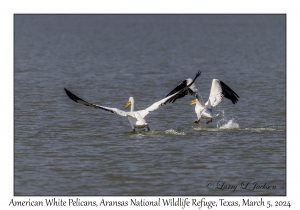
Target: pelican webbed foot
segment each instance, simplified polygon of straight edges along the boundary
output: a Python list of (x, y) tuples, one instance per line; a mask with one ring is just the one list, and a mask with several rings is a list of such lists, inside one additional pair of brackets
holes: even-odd
[(211, 122), (212, 122), (212, 118), (205, 123), (208, 124)]

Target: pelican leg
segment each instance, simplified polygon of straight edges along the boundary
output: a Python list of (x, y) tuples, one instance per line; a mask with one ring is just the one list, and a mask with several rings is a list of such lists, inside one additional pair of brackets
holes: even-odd
[(200, 122), (200, 118), (199, 120), (196, 120), (193, 122), (198, 124)]
[(134, 130), (133, 128), (132, 133), (135, 133), (135, 129)]
[(212, 122), (212, 118), (205, 123), (208, 124), (211, 122)]
[(147, 128), (149, 132), (150, 130), (149, 125), (147, 125)]

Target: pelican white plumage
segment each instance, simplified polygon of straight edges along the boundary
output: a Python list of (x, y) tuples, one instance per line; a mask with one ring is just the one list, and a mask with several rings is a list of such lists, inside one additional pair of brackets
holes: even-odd
[(165, 98), (161, 100), (156, 102), (146, 109), (137, 111), (134, 110), (134, 98), (130, 97), (125, 107), (125, 109), (131, 106), (131, 111), (129, 112), (123, 111), (119, 109), (102, 106), (96, 104), (90, 103), (82, 99), (75, 95), (65, 88), (65, 90), (70, 99), (78, 103), (95, 108), (97, 108), (117, 114), (121, 116), (128, 117), (128, 119), (131, 125), (132, 131), (135, 132), (135, 128), (142, 128), (147, 127), (149, 132), (149, 129), (150, 131), (148, 124), (144, 118), (145, 118), (148, 113), (157, 109), (161, 106), (167, 103), (167, 101), (175, 97), (176, 97), (177, 94), (181, 94), (182, 91), (184, 91), (190, 87), (201, 73), (199, 70), (193, 80), (191, 80), (190, 84), (177, 91)]
[[(194, 83), (191, 85), (192, 79), (188, 78), (182, 82), (165, 97), (172, 95), (179, 90), (184, 90), (174, 96), (166, 101), (174, 103), (176, 99), (184, 97), (184, 96), (189, 94), (195, 97), (195, 99), (190, 102), (190, 106), (196, 104), (195, 109), (196, 115), (197, 113), (197, 119), (193, 122), (198, 123), (199, 123), (201, 118), (208, 119), (210, 119), (205, 123), (207, 124), (211, 122), (214, 115), (212, 109), (212, 108), (218, 106), (216, 105), (220, 104), (223, 98), (224, 97), (232, 101), (233, 104), (237, 103), (239, 96), (228, 86), (223, 82), (218, 79), (213, 79), (209, 98), (207, 102), (205, 104), (204, 102), (201, 95), (199, 90), (197, 89), (195, 84)], [(186, 87), (190, 85), (191, 86), (187, 89), (183, 89)]]

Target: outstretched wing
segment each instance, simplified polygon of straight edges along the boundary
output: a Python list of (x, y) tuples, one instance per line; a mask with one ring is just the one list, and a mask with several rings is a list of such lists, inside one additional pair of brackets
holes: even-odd
[(113, 113), (117, 114), (121, 116), (126, 116), (130, 115), (131, 117), (131, 114), (127, 112), (120, 110), (116, 108), (113, 108), (102, 106), (95, 104), (90, 103), (80, 98), (65, 88), (64, 88), (69, 98), (77, 103), (78, 103), (95, 108), (101, 109)]
[(214, 107), (221, 103), (221, 102), (223, 98), (224, 97), (232, 101), (233, 104), (237, 103), (239, 96), (228, 86), (223, 82), (217, 79), (213, 79), (210, 93), (209, 100), (206, 104), (209, 103)]
[[(189, 78), (189, 79), (187, 79), (183, 81), (174, 89), (169, 93), (166, 97), (173, 95), (175, 93), (176, 93), (186, 87), (190, 79), (191, 81), (193, 80)], [(174, 98), (174, 101), (179, 98), (181, 98), (190, 93), (188, 92), (190, 91), (186, 90), (184, 91), (180, 94), (179, 95), (178, 93), (176, 98)]]
[[(175, 94), (171, 99), (170, 99), (166, 102), (170, 103), (174, 103), (177, 99), (184, 97), (184, 96), (189, 94), (195, 97), (197, 96), (198, 92), (198, 91), (194, 83), (195, 79), (202, 74), (201, 73), (199, 70), (196, 76), (193, 81), (191, 78), (189, 78), (183, 81), (174, 89), (165, 97), (167, 97), (172, 95)], [(176, 94), (174, 93), (178, 93)], [(187, 87), (189, 88), (186, 88)]]
[(157, 102), (156, 102), (146, 109), (144, 110), (139, 111), (143, 118), (151, 111), (153, 111), (157, 109), (161, 106), (167, 103), (174, 102), (178, 97), (176, 96), (183, 94), (183, 92), (187, 90), (195, 81), (201, 73), (202, 72), (198, 71), (195, 77), (187, 86), (183, 86), (183, 88), (182, 89), (178, 89), (178, 91), (172, 94)]
[(194, 81), (190, 78), (188, 78), (180, 83), (177, 87), (170, 92), (166, 97), (178, 92), (179, 91), (183, 89), (188, 86), (188, 85), (192, 83), (192, 85), (188, 88), (183, 91), (182, 91), (178, 94), (175, 95), (172, 100), (168, 101), (173, 103), (178, 99), (183, 97), (189, 94), (195, 97), (197, 97), (198, 93), (198, 89), (197, 89), (195, 84), (191, 82)]

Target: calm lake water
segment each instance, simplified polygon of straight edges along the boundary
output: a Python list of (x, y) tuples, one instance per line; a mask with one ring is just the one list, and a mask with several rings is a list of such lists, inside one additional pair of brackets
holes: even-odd
[[(185, 195), (220, 195), (225, 196), (248, 195), (286, 195), (286, 16), (282, 15), (15, 15), (14, 32), (14, 195), (46, 195), (50, 196), (93, 195)], [(128, 119), (102, 110), (93, 109), (71, 101), (64, 92), (65, 87), (85, 100), (105, 106), (123, 109), (130, 96), (135, 97), (135, 109), (144, 109), (163, 98), (184, 79), (194, 77), (199, 68), (203, 73), (195, 82), (206, 102), (213, 78), (221, 79), (241, 97), (235, 106), (226, 98), (214, 111), (219, 114), (208, 126), (203, 120), (199, 125), (192, 123), (196, 118), (194, 107), (188, 104), (193, 98), (189, 96), (179, 99), (173, 104), (168, 104), (149, 114), (146, 119), (150, 126), (151, 132), (141, 130), (132, 135)]]

